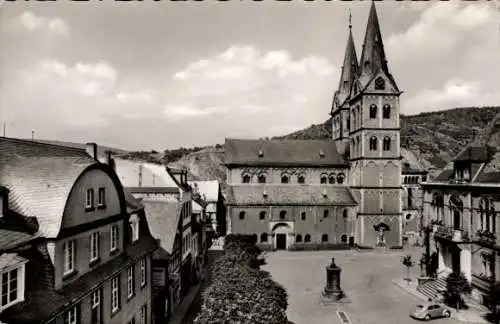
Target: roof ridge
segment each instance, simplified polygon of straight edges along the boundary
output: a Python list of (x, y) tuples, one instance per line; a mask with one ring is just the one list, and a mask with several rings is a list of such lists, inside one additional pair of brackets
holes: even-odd
[(49, 143), (42, 142), (35, 140), (29, 140), (17, 138), (8, 137), (0, 136), (0, 139), (5, 139), (10, 141), (28, 144), (36, 144), (42, 146), (47, 146), (60, 148), (71, 151), (85, 152), (85, 150), (79, 148), (62, 145), (53, 144)]

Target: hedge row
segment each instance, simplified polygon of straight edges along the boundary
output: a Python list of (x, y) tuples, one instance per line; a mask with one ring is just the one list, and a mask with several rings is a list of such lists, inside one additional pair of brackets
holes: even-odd
[(193, 322), (197, 324), (233, 323), (246, 324), (267, 324), (271, 323), (280, 324), (288, 323), (286, 312), (288, 304), (288, 294), (282, 286), (273, 281), (269, 273), (260, 269), (263, 260), (258, 258), (262, 251), (255, 245), (255, 240), (249, 235), (231, 235), (226, 236), (224, 247), (224, 254), (212, 264), (211, 269), (212, 283), (202, 295), (202, 305), (200, 313)]

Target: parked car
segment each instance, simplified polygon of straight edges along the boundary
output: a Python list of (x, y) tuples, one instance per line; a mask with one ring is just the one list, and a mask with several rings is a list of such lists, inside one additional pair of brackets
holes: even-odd
[(451, 310), (445, 305), (441, 303), (435, 302), (430, 302), (428, 303), (420, 304), (415, 306), (410, 313), (410, 317), (417, 319), (425, 320), (427, 321), (434, 318), (449, 317), (451, 316)]

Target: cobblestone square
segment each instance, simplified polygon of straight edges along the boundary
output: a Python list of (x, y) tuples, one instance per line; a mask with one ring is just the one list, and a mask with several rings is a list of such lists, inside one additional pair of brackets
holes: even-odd
[[(422, 249), (411, 249), (402, 251), (330, 251), (296, 252), (283, 251), (271, 252), (267, 254), (267, 264), (264, 269), (271, 272), (274, 279), (285, 287), (289, 294), (288, 319), (296, 324), (330, 324), (343, 323), (337, 312), (344, 312), (348, 318), (350, 323), (372, 324), (379, 323), (401, 324), (406, 323), (419, 323), (409, 317), (410, 308), (421, 301), (394, 284), (393, 280), (406, 276), (406, 268), (400, 263), (403, 255), (411, 254), (416, 262), (416, 266), (412, 270), (412, 278), (416, 279), (420, 271), (418, 264)], [(325, 268), (330, 262), (334, 256), (336, 264), (342, 268), (341, 279), (341, 286), (350, 300), (349, 304), (320, 305), (320, 294), (325, 285), (326, 277)], [(432, 323), (453, 323), (458, 321), (449, 319), (437, 319)]]

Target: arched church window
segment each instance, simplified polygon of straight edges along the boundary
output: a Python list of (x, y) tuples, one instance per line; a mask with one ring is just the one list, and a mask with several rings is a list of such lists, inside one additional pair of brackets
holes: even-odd
[(297, 234), (296, 237), (296, 242), (298, 243), (302, 242), (302, 236), (299, 234)]
[(311, 236), (308, 234), (306, 234), (304, 238), (304, 242), (310, 242), (311, 240)]
[(261, 183), (266, 183), (266, 175), (264, 174), (260, 174), (258, 177), (258, 182)]
[(390, 151), (391, 147), (391, 139), (388, 137), (384, 137), (383, 142), (383, 150), (386, 151)]
[(372, 104), (369, 109), (370, 118), (373, 119), (377, 118), (377, 106), (374, 104)]
[(335, 184), (335, 175), (333, 174), (331, 174), (328, 179), (329, 184)]
[(369, 147), (370, 151), (376, 151), (377, 149), (377, 138), (374, 136), (372, 136), (369, 141)]
[(337, 183), (339, 184), (343, 184), (343, 183), (345, 179), (345, 175), (343, 173), (339, 173), (337, 176)]
[(343, 212), (343, 218), (346, 219), (348, 218), (348, 213), (347, 209), (344, 209)]
[(320, 178), (320, 183), (322, 184), (326, 184), (327, 182), (327, 176), (325, 175), (321, 175)]
[(285, 184), (289, 183), (289, 176), (285, 174), (284, 173), (281, 177), (281, 183)]
[(305, 182), (305, 176), (301, 174), (299, 175), (298, 175), (297, 179), (299, 184), (304, 184)]
[(328, 218), (329, 214), (329, 211), (328, 210), (324, 210), (323, 217), (324, 218)]
[(390, 105), (386, 104), (383, 107), (383, 118), (386, 119), (390, 119), (390, 115), (391, 109)]
[(385, 88), (385, 80), (381, 77), (380, 77), (375, 80), (375, 90), (384, 90)]
[(243, 177), (242, 182), (245, 183), (250, 183), (251, 181), (251, 176), (247, 174), (244, 174)]

